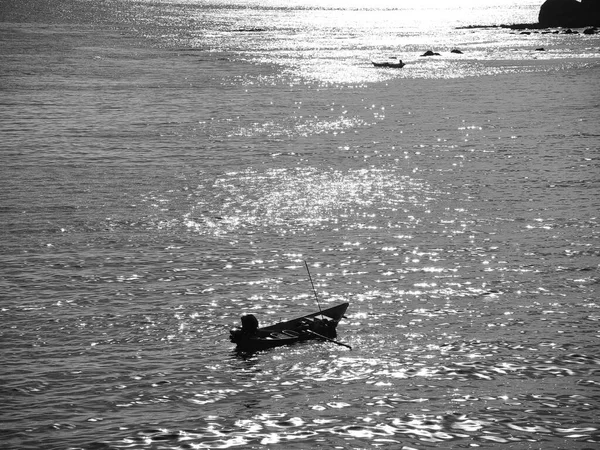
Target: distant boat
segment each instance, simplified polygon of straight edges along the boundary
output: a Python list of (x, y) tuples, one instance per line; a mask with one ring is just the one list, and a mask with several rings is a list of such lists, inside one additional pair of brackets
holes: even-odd
[(375, 67), (382, 68), (401, 68), (405, 66), (405, 62), (404, 64), (402, 60), (398, 60), (396, 61), (392, 61), (378, 62), (372, 61), (372, 63)]
[(349, 345), (336, 341), (336, 328), (339, 322), (343, 317), (350, 303), (342, 303), (342, 304), (294, 319), (259, 328), (257, 319), (252, 315), (246, 315), (242, 317), (242, 327), (230, 330), (230, 341), (236, 344), (237, 351), (250, 353), (304, 341), (317, 340), (322, 340), (331, 342), (351, 348)]

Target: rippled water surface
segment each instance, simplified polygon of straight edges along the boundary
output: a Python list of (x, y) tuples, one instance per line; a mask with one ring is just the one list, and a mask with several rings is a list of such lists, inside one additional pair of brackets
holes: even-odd
[[(594, 449), (600, 440), (598, 417), (600, 373), (598, 292), (600, 45), (597, 35), (523, 34), (502, 28), (463, 29), (459, 26), (535, 21), (536, 4), (479, 5), (469, 22), (458, 8), (407, 10), (381, 2), (366, 11), (354, 5), (260, 3), (186, 2), (7, 2), (0, 25), (0, 155), (0, 259), (2, 448), (142, 449), (217, 448), (427, 448)], [(251, 355), (237, 355), (227, 336), (243, 312), (253, 312), (264, 325), (317, 310), (304, 262), (308, 262), (322, 306), (350, 301), (347, 317), (338, 325), (338, 338), (353, 350), (327, 343), (302, 344)], [(375, 69), (370, 60), (393, 55), (409, 62), (403, 70)], [(429, 47), (442, 51), (437, 60), (418, 56)]]

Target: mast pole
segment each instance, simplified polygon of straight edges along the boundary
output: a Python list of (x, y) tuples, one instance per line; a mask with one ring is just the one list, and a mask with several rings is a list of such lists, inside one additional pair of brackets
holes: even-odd
[(307, 271), (312, 287), (313, 291), (321, 316), (323, 316), (320, 304), (316, 290), (311, 276), (307, 262), (306, 263), (306, 260), (304, 261)]

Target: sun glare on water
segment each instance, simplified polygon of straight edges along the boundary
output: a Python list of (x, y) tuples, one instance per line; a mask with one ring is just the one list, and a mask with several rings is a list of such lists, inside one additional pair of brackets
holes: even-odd
[(455, 0), (450, 2), (446, 0), (421, 0), (417, 3), (405, 0), (372, 0), (368, 1), (364, 0), (251, 0), (243, 1), (240, 0), (232, 2), (267, 7), (280, 7), (297, 8), (320, 9), (383, 9), (387, 10), (404, 9), (424, 9), (443, 10), (447, 8), (453, 8), (466, 9), (474, 7), (488, 7), (501, 6), (503, 7), (512, 5), (519, 6), (526, 4), (534, 4), (538, 5), (542, 3), (541, 1), (531, 0), (522, 1), (516, 0)]

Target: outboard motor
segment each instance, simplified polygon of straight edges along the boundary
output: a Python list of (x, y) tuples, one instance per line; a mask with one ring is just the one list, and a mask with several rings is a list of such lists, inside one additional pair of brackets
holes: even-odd
[(336, 327), (337, 323), (324, 316), (321, 318), (315, 317), (304, 319), (301, 324), (298, 330), (301, 333), (307, 330), (329, 338), (335, 338), (337, 334), (336, 331)]
[(336, 332), (336, 323), (323, 316), (321, 319), (315, 317), (315, 318), (310, 328), (312, 331), (324, 336), (331, 338), (335, 338), (337, 333)]

